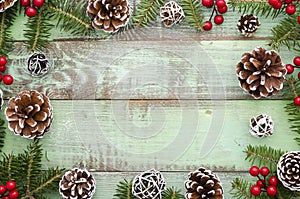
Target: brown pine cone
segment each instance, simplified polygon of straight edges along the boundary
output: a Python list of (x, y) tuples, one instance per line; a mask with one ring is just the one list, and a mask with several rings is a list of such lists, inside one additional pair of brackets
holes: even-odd
[(3, 12), (7, 9), (13, 6), (14, 4), (17, 0), (0, 0), (0, 12)]
[(2, 109), (3, 103), (3, 93), (1, 89), (0, 90), (0, 111)]
[(47, 131), (49, 131), (51, 123), (53, 118), (52, 107), (49, 98), (45, 95), (36, 91), (23, 91), (15, 98), (11, 98), (8, 103), (10, 107), (7, 107), (5, 111), (6, 117), (8, 121), (8, 125), (9, 129), (15, 133), (16, 135), (20, 135), (26, 138), (42, 138)]
[(287, 71), (284, 66), (278, 53), (274, 50), (268, 51), (261, 47), (257, 47), (250, 53), (244, 53), (242, 56), (241, 61), (237, 64), (236, 69), (236, 73), (238, 77), (241, 87), (246, 91), (250, 93), (253, 97), (257, 99), (261, 97), (267, 97), (278, 93), (283, 87), (283, 82), (285, 78)]
[(88, 171), (84, 169), (75, 168), (71, 170), (66, 172), (62, 178), (59, 183), (59, 191), (61, 195), (64, 199), (90, 199), (94, 195), (96, 187), (96, 182), (94, 178)]
[(254, 34), (257, 30), (260, 25), (260, 23), (257, 17), (252, 14), (248, 15), (249, 14), (246, 14), (242, 16), (241, 17), (239, 20), (237, 25), (238, 29), (241, 33), (242, 34), (248, 37), (253, 36)]
[(187, 199), (223, 199), (223, 189), (220, 181), (217, 175), (213, 174), (210, 170), (206, 170), (205, 168), (200, 167), (200, 168), (189, 174), (189, 178), (185, 183), (185, 187), (187, 190), (185, 197)]
[(130, 15), (130, 8), (128, 3), (127, 0), (89, 0), (89, 2), (87, 8), (87, 12), (88, 16), (92, 18), (92, 25), (94, 28), (102, 30), (106, 32), (111, 33), (117, 32), (120, 28), (126, 25), (129, 19)]
[(293, 191), (300, 191), (300, 151), (292, 151), (282, 155), (277, 165), (277, 175), (279, 179), (285, 187)]

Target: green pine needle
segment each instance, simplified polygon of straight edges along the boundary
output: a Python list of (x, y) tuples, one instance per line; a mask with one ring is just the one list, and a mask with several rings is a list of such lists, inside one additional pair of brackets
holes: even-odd
[(137, 7), (137, 9), (135, 13), (131, 18), (131, 22), (129, 23), (132, 23), (133, 27), (138, 28), (139, 28), (147, 26), (157, 18), (159, 11), (161, 6), (163, 6), (164, 2), (163, 0), (141, 0)]
[(119, 184), (117, 186), (116, 190), (116, 194), (114, 194), (115, 199), (137, 199), (132, 193), (132, 181), (128, 181), (124, 179), (124, 181), (119, 182)]
[(0, 154), (2, 151), (2, 149), (4, 145), (4, 141), (6, 133), (6, 128), (4, 118), (3, 120), (0, 116)]
[(243, 199), (249, 199), (253, 198), (249, 190), (250, 190), (251, 184), (247, 181), (243, 179), (236, 178), (236, 179), (231, 182), (232, 188), (230, 191), (230, 193), (234, 198)]
[(162, 195), (162, 199), (183, 199), (185, 198), (184, 195), (183, 196), (180, 192), (180, 190), (176, 190), (176, 189), (172, 187), (173, 188), (168, 188), (164, 191)]
[(179, 2), (182, 7), (185, 14), (185, 18), (188, 22), (191, 27), (196, 29), (197, 30), (202, 30), (203, 24), (203, 18), (201, 9), (200, 2), (199, 0), (180, 0)]

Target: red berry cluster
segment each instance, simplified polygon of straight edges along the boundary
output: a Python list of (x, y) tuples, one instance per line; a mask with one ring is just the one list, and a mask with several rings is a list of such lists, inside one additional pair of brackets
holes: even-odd
[(42, 7), (45, 1), (46, 0), (33, 0), (31, 4), (31, 1), (29, 0), (21, 0), (20, 3), (22, 7), (26, 7), (25, 12), (26, 15), (31, 18), (32, 17), (36, 16), (37, 12), (37, 8)]
[(7, 60), (5, 56), (0, 56), (0, 83), (3, 79), (4, 84), (9, 85), (13, 83), (13, 77), (10, 75), (3, 75), (2, 72), (3, 74), (6, 70), (6, 66)]
[[(296, 56), (293, 60), (294, 65), (290, 64), (286, 64), (285, 66), (288, 74), (292, 74), (294, 71), (296, 66), (298, 69), (300, 66), (300, 56)], [(300, 106), (300, 96), (298, 96), (294, 98), (294, 104), (298, 106)], [(298, 72), (298, 77), (300, 80), (300, 72)]]
[(283, 2), (280, 0), (268, 0), (268, 2), (274, 9), (278, 9), (282, 8), (283, 4), (286, 6), (285, 9), (286, 13), (290, 15), (293, 15), (296, 11), (296, 7), (293, 3), (294, 0), (284, 0)]
[[(204, 30), (207, 31), (211, 30), (213, 25), (211, 21), (213, 16), (214, 16), (214, 21), (215, 24), (218, 25), (222, 24), (224, 21), (224, 19), (222, 15), (220, 14), (223, 14), (227, 12), (228, 8), (225, 0), (216, 0), (216, 2), (213, 1), (215, 0), (202, 0), (202, 5), (208, 8), (212, 8), (213, 7), (212, 13), (209, 20), (205, 22), (204, 26), (203, 27)], [(215, 17), (214, 15), (216, 13)]]
[(0, 194), (2, 199), (17, 199), (19, 195), (19, 193), (16, 189), (16, 182), (12, 180), (9, 181), (5, 184), (7, 185), (0, 185)]
[[(264, 166), (260, 168), (259, 168), (256, 166), (252, 166), (249, 171), (250, 175), (257, 177), (258, 177), (258, 179), (255, 185), (253, 185), (250, 189), (251, 194), (255, 196), (259, 196), (262, 192), (266, 192), (268, 196), (274, 196), (277, 194), (277, 190), (278, 178), (275, 176), (271, 176), (268, 180), (268, 185), (267, 182), (266, 177), (269, 175), (270, 171), (268, 167)], [(263, 180), (259, 175), (263, 176)]]

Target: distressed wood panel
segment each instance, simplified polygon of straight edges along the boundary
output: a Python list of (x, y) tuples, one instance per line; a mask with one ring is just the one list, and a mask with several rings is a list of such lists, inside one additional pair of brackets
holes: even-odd
[[(245, 156), (242, 151), (248, 144), (257, 145), (267, 145), (285, 150), (295, 150), (299, 148), (293, 139), (296, 135), (290, 132), (288, 125), (288, 117), (283, 108), (287, 102), (282, 100), (263, 100), (259, 101), (231, 100), (197, 100), (109, 100), (105, 101), (83, 100), (52, 100), (54, 108), (54, 121), (51, 131), (42, 140), (49, 162), (45, 160), (46, 166), (58, 166), (70, 168), (81, 162), (89, 169), (97, 171), (139, 171), (152, 167), (165, 171), (188, 171), (193, 170), (200, 166), (204, 166), (217, 171), (248, 171), (248, 166), (243, 160)], [(256, 139), (249, 134), (249, 121), (251, 117), (262, 113), (270, 114), (275, 122), (275, 131), (273, 136), (265, 139)], [(9, 133), (6, 140), (5, 151), (21, 152), (28, 142), (27, 140)], [(14, 147), (17, 142), (19, 147)]]
[[(251, 51), (257, 46), (266, 44), (266, 40), (260, 41), (196, 41), (191, 39), (186, 41), (174, 40), (150, 41), (80, 41), (54, 42), (49, 50), (48, 56), (52, 62), (51, 71), (45, 76), (40, 78), (32, 77), (26, 73), (26, 61), (28, 53), (23, 51), (21, 47), (11, 53), (11, 59), (8, 65), (8, 72), (14, 75), (15, 84), (3, 88), (6, 99), (23, 90), (34, 89), (45, 92), (53, 99), (252, 99), (249, 95), (240, 88), (235, 72), (235, 66), (241, 58), (242, 53)], [(282, 60), (286, 62), (292, 61), (293, 54), (286, 50), (281, 52)]]

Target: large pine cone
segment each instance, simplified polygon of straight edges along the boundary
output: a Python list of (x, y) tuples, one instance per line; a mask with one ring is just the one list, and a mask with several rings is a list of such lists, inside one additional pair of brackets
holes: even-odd
[(187, 190), (185, 197), (187, 199), (222, 199), (223, 197), (223, 189), (220, 181), (218, 177), (209, 170), (207, 170), (204, 168), (200, 167), (200, 168), (189, 174), (189, 178), (185, 183), (185, 187)]
[(261, 47), (253, 49), (252, 53), (244, 53), (242, 56), (241, 61), (237, 64), (236, 69), (236, 73), (240, 82), (240, 86), (246, 91), (250, 93), (253, 97), (257, 99), (261, 97), (267, 97), (279, 93), (283, 86), (283, 82), (285, 78), (287, 71), (284, 66), (279, 55), (274, 50), (268, 51)]
[(2, 109), (3, 103), (3, 93), (1, 89), (0, 90), (0, 111)]
[(87, 8), (87, 13), (92, 19), (92, 25), (94, 28), (102, 30), (106, 32), (111, 33), (117, 32), (120, 28), (126, 25), (129, 19), (130, 15), (130, 8), (128, 3), (127, 0), (89, 0), (89, 2)]
[(15, 98), (11, 98), (8, 103), (9, 107), (5, 111), (6, 117), (8, 121), (8, 125), (9, 129), (15, 133), (16, 135), (20, 135), (24, 137), (32, 139), (33, 138), (42, 138), (47, 131), (49, 131), (51, 123), (53, 118), (52, 107), (49, 98), (45, 95), (36, 91), (23, 91)]
[(0, 12), (3, 12), (7, 9), (13, 6), (14, 4), (17, 0), (0, 0)]
[(59, 183), (59, 191), (61, 195), (64, 199), (90, 199), (94, 195), (96, 187), (96, 182), (94, 178), (87, 170), (83, 170), (78, 168), (75, 168), (71, 170), (66, 172), (62, 178)]
[(285, 187), (286, 187), (293, 191), (300, 191), (300, 151), (292, 151), (282, 155), (277, 165), (277, 174), (279, 179)]

